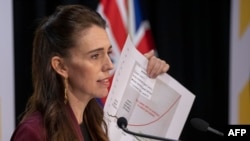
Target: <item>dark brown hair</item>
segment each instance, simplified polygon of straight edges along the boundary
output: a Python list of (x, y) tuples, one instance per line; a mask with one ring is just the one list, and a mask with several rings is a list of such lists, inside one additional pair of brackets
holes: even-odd
[[(92, 26), (96, 25), (105, 29), (106, 27), (106, 23), (100, 15), (95, 11), (81, 5), (66, 5), (57, 7), (56, 11), (49, 17), (44, 19), (36, 30), (33, 45), (32, 68), (32, 72), (34, 92), (28, 102), (24, 118), (36, 111), (39, 111), (43, 117), (46, 133), (48, 140), (59, 141), (67, 141), (80, 140), (76, 133), (75, 129), (73, 129), (72, 122), (68, 116), (66, 107), (64, 103), (64, 86), (62, 77), (54, 71), (51, 65), (51, 58), (54, 56), (66, 57), (69, 55), (68, 50), (76, 45), (77, 36), (80, 31), (86, 30)], [(107, 127), (103, 119), (103, 111), (95, 99), (92, 99), (84, 110), (83, 121), (88, 130), (93, 141), (108, 141), (107, 132)]]

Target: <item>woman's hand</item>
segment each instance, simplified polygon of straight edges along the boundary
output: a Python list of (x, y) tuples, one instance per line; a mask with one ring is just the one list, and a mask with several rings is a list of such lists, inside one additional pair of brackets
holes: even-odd
[(154, 55), (154, 50), (152, 50), (148, 52), (143, 55), (149, 60), (147, 68), (147, 72), (150, 78), (156, 78), (159, 74), (166, 73), (169, 69), (170, 66), (165, 61), (158, 58)]

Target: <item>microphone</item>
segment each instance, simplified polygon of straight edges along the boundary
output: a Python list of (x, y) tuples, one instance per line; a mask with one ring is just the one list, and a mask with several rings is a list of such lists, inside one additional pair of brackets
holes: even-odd
[(148, 135), (149, 134), (144, 134), (133, 132), (127, 129), (127, 123), (128, 125), (127, 120), (125, 117), (119, 117), (117, 121), (117, 124), (119, 128), (120, 128), (125, 132), (129, 134), (142, 137), (147, 138), (158, 140), (167, 141), (176, 141), (178, 140), (174, 140), (160, 137), (156, 136)]
[(194, 118), (192, 119), (191, 120), (191, 125), (198, 130), (202, 131), (204, 132), (209, 131), (216, 134), (220, 136), (224, 136), (224, 133), (221, 132), (209, 126), (209, 125), (210, 124), (205, 121), (199, 118)]

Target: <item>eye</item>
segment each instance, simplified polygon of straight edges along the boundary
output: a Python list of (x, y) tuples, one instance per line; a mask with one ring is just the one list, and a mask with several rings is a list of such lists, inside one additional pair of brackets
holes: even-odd
[(109, 58), (112, 53), (112, 50), (109, 50), (108, 53)]
[(95, 54), (90, 57), (93, 59), (97, 59), (99, 55), (100, 54)]

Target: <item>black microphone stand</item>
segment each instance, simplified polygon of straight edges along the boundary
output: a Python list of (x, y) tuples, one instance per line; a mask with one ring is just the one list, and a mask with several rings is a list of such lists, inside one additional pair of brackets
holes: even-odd
[(127, 126), (127, 119), (124, 117), (120, 117), (119, 119), (118, 117), (117, 124), (119, 128), (120, 128), (125, 132), (129, 134), (141, 137), (153, 139), (157, 140), (168, 141), (176, 141), (178, 140), (174, 140), (160, 137), (156, 136), (149, 135), (147, 134), (143, 134), (130, 131), (126, 128)]
[(123, 131), (129, 134), (131, 134), (137, 136), (148, 138), (153, 139), (165, 141), (175, 141), (173, 140), (164, 138), (150, 135), (138, 133), (130, 131), (125, 127), (124, 126), (123, 124), (122, 129)]

